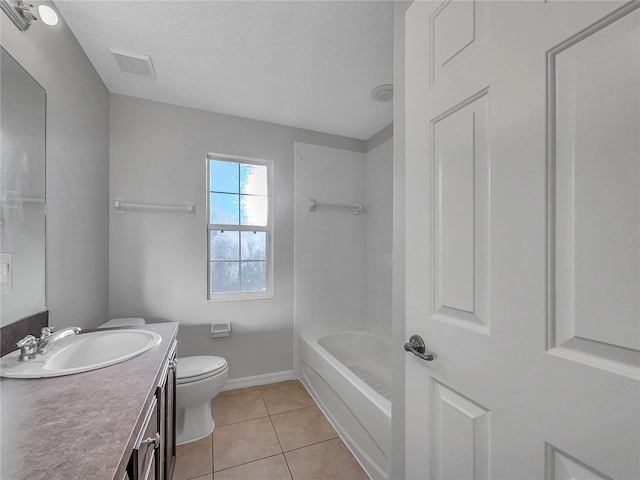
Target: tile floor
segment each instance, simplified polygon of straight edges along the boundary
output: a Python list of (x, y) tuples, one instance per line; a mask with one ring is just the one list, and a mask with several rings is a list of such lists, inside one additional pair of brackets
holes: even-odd
[(174, 480), (262, 480), (367, 480), (368, 477), (326, 419), (298, 379), (271, 384), (221, 392), (212, 402), (216, 427), (213, 434), (199, 441), (178, 446)]

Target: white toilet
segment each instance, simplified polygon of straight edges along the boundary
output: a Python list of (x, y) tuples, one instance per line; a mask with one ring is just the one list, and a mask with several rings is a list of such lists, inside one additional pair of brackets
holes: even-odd
[[(176, 395), (177, 399), (177, 417), (176, 426), (177, 444), (182, 444), (198, 440), (207, 436), (213, 432), (215, 425), (213, 419), (211, 402), (212, 398), (222, 390), (228, 378), (228, 364), (224, 358), (215, 356), (192, 356), (178, 358), (176, 371), (177, 387)], [(138, 317), (113, 319), (101, 325), (100, 328), (145, 325), (144, 319)]]
[(227, 362), (224, 358), (215, 356), (192, 356), (177, 359), (177, 444), (182, 444), (201, 439), (212, 433), (215, 426), (212, 415), (211, 399), (223, 389), (228, 377), (228, 367)]

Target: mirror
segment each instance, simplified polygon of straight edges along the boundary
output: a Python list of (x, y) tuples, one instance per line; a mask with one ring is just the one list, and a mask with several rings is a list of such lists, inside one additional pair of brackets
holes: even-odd
[(45, 274), (45, 153), (46, 91), (2, 48), (1, 53), (0, 156), (0, 325), (7, 325), (46, 309)]

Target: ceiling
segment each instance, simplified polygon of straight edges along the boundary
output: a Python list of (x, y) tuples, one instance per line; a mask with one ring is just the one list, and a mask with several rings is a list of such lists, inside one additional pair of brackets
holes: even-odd
[[(389, 1), (116, 1), (59, 0), (55, 4), (110, 91), (115, 93), (361, 139), (368, 139), (392, 121), (392, 102), (381, 103), (371, 100), (370, 93), (375, 86), (392, 82), (393, 3)], [(108, 47), (152, 56), (156, 79), (121, 72)]]

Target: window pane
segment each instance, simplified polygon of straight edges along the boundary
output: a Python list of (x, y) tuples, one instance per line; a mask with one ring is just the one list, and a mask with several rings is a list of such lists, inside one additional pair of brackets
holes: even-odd
[(266, 232), (245, 232), (241, 232), (241, 260), (266, 260), (266, 239), (267, 235)]
[(210, 191), (233, 193), (239, 193), (239, 164), (235, 162), (222, 161), (218, 160), (210, 160)]
[(241, 290), (244, 292), (251, 292), (266, 291), (266, 262), (241, 262), (242, 273), (241, 277), (242, 281)]
[(239, 292), (239, 262), (210, 262), (210, 283), (211, 293), (220, 293)]
[(267, 184), (267, 166), (257, 165), (240, 164), (240, 193), (255, 195), (268, 195)]
[(239, 261), (239, 231), (214, 231), (216, 230), (210, 232), (210, 261), (217, 261), (232, 260)]
[(239, 225), (239, 195), (220, 193), (210, 193), (210, 224), (222, 224)]
[(241, 206), (240, 213), (242, 226), (243, 225), (267, 226), (268, 206), (268, 197), (247, 196), (241, 195), (240, 198)]

